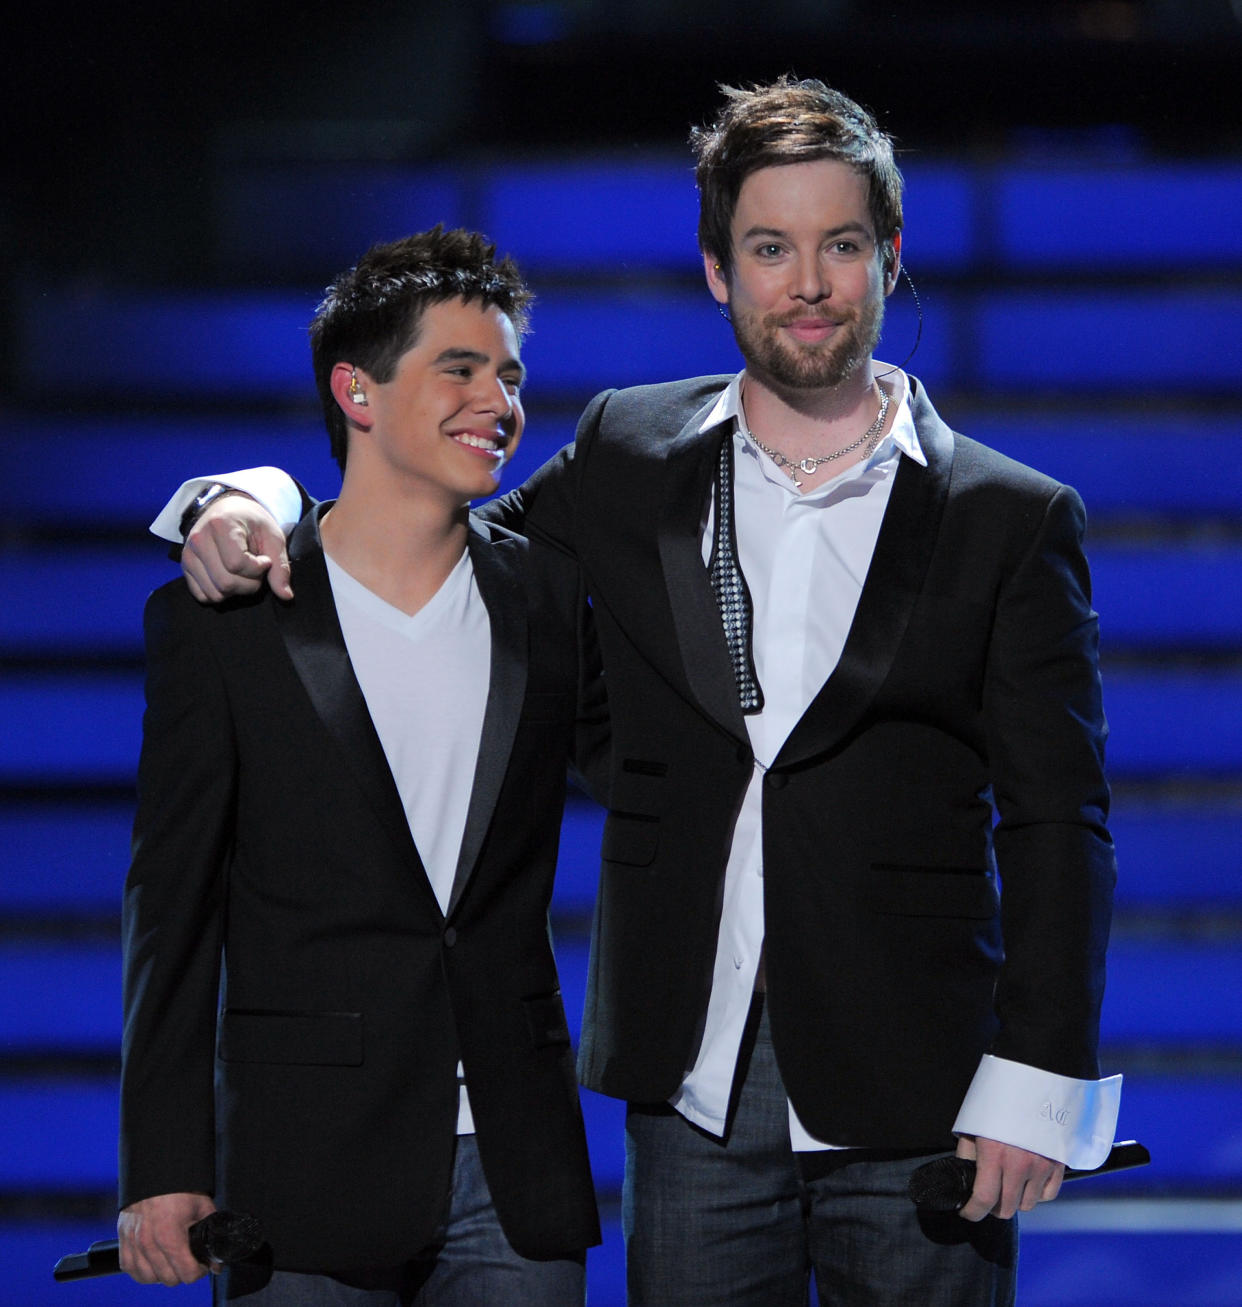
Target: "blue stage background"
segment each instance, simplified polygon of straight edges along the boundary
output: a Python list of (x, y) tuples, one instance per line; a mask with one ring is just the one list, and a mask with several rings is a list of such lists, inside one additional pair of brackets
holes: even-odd
[[(729, 43), (697, 4), (681, 30), (642, 4), (628, 33), (593, 4), (494, 4), (480, 35), (445, 19), (442, 76), (420, 44), (408, 118), (398, 118), (401, 43), (437, 30), (428, 16), (403, 26), (391, 5), (373, 35), (388, 59), (372, 108), (334, 119), (333, 97), (363, 76), (356, 37), (343, 67), (328, 50), (326, 6), (272, 6), (290, 24), (309, 15), (323, 32), (294, 43), (286, 76), (320, 80), (281, 101), (279, 59), (261, 76), (252, 50), (234, 87), (219, 33), (198, 59), (184, 31), (167, 47), (140, 32), (133, 81), (99, 71), (123, 46), (98, 20), (27, 46), (25, 66), (63, 54), (89, 87), (73, 134), (66, 109), (48, 110), (42, 151), (8, 166), (15, 185), (0, 214), (19, 254), (8, 270), (0, 410), (0, 576), (6, 601), (0, 613), (0, 1263), (12, 1304), (132, 1304), (154, 1299), (123, 1278), (57, 1287), (49, 1275), (56, 1256), (108, 1235), (114, 1216), (120, 886), (125, 872), (142, 704), (141, 610), (146, 593), (173, 570), (144, 525), (182, 476), (263, 462), (284, 465), (322, 496), (337, 486), (313, 396), (305, 331), (323, 284), (368, 244), (439, 222), (480, 227), (518, 257), (539, 294), (529, 344), (528, 433), (507, 479), (512, 485), (572, 436), (577, 411), (599, 388), (737, 368), (732, 338), (703, 287), (684, 125), (712, 111), (714, 77), (764, 78), (791, 66), (894, 110), (908, 186), (904, 256), (923, 303), (922, 341), (910, 364), (951, 424), (1077, 486), (1090, 512), (1089, 547), (1101, 620), (1121, 882), (1103, 1032), (1105, 1071), (1127, 1074), (1120, 1130), (1152, 1148), (1152, 1167), (1077, 1187), (1026, 1221), (1020, 1301), (1030, 1307), (1221, 1307), (1242, 1301), (1242, 307), (1242, 103), (1219, 61), (1242, 46), (1227, 5), (1207, 6), (1187, 37), (1168, 36), (1159, 4), (1015, 6), (1039, 40), (991, 24), (993, 74), (967, 20), (992, 10), (954, 3), (940, 29), (902, 4), (866, 39), (856, 7), (827, 5), (812, 40), (781, 3), (749, 67), (740, 26)], [(580, 1019), (600, 813), (575, 794), (566, 822), (553, 926), (575, 1033)], [(619, 1224), (622, 1108), (584, 1093), (607, 1241), (588, 1261), (592, 1307), (624, 1301)], [(901, 363), (919, 332), (913, 298), (904, 283), (893, 298), (879, 355)], [(1008, 78), (1009, 98), (965, 97), (962, 69)], [(916, 86), (918, 49), (938, 34), (946, 68)], [(643, 93), (643, 80), (679, 67), (678, 97)], [(487, 109), (469, 108), (445, 84), (456, 68)], [(150, 173), (106, 155), (120, 146), (154, 155)], [(1216, 131), (1207, 130), (1199, 87), (1217, 97)], [(167, 49), (194, 89), (178, 99)], [(856, 66), (828, 36), (867, 52)], [(88, 119), (106, 108), (116, 116), (108, 131)], [(157, 94), (135, 88), (158, 65)], [(175, 1301), (207, 1302), (202, 1284)]]

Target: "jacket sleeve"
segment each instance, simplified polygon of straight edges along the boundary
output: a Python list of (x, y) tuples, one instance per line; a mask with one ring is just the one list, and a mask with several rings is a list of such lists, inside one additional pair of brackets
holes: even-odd
[(236, 765), (228, 702), (206, 638), (207, 623), (220, 619), (214, 611), (197, 608), (180, 581), (153, 593), (144, 612), (147, 659), (146, 701), (131, 863), (125, 886), (122, 916), (124, 1026), (123, 1030), (119, 1175), (120, 1205), (156, 1194), (185, 1191), (212, 1194), (215, 1186), (213, 1066), (227, 872), (235, 811)]
[(1002, 923), (1005, 957), (996, 994), (1000, 1029), (992, 1051), (998, 1056), (1070, 1077), (1092, 1079), (1098, 1076), (1097, 1044), (1115, 871), (1113, 848), (1106, 824), (1110, 796), (1104, 776), (1105, 721), (1098, 661), (1098, 620), (1091, 606), (1090, 581), (1082, 544), (1086, 516), (1077, 493), (1063, 486), (1051, 496), (1027, 550), (1001, 586), (986, 667), (983, 704), (998, 821), (994, 844), (1002, 887)]

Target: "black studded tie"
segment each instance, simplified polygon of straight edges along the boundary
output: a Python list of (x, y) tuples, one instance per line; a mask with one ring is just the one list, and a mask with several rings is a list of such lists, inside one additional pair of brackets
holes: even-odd
[(738, 560), (734, 516), (733, 437), (728, 433), (722, 441), (716, 476), (714, 539), (709, 564), (709, 580), (719, 606), (742, 711), (745, 715), (762, 711), (764, 699), (753, 660), (751, 641), (753, 622), (753, 609), (747, 585)]

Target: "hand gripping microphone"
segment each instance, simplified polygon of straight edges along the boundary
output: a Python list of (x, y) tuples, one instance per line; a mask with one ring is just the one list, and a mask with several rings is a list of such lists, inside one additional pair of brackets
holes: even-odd
[[(945, 1213), (959, 1211), (969, 1199), (974, 1185), (976, 1168), (973, 1160), (957, 1157), (943, 1157), (921, 1165), (912, 1173), (908, 1187), (909, 1198), (923, 1211)], [(1125, 1141), (1114, 1145), (1106, 1159), (1099, 1167), (1087, 1170), (1067, 1169), (1063, 1178), (1068, 1181), (1146, 1165), (1150, 1162), (1150, 1155), (1146, 1147), (1134, 1141)]]
[[(201, 1265), (230, 1264), (244, 1260), (254, 1254), (264, 1244), (257, 1220), (252, 1216), (217, 1210), (188, 1227), (190, 1250)], [(105, 1240), (92, 1243), (85, 1252), (66, 1255), (56, 1263), (52, 1274), (58, 1282), (120, 1273), (118, 1240)]]

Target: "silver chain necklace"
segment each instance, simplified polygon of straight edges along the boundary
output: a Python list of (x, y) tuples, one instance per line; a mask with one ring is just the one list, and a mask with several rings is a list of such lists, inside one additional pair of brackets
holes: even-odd
[(779, 451), (770, 447), (760, 440), (753, 430), (749, 432), (752, 440), (779, 467), (786, 470), (796, 487), (801, 488), (802, 483), (797, 476), (798, 470), (809, 476), (817, 471), (820, 465), (830, 462), (867, 445), (878, 437), (884, 425), (890, 404), (890, 395), (877, 385), (881, 398), (878, 415), (863, 435), (849, 445), (825, 455), (807, 457), (797, 461), (791, 460)]

